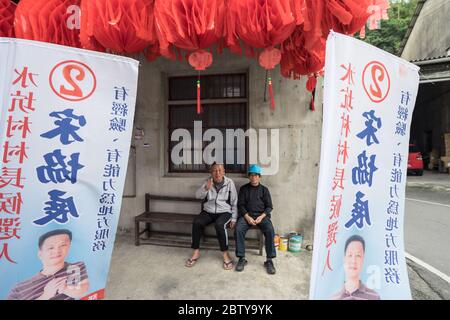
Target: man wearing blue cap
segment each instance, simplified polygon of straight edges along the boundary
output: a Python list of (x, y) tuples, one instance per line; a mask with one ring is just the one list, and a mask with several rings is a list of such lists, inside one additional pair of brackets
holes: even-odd
[(265, 247), (267, 259), (264, 263), (266, 270), (269, 274), (275, 274), (276, 271), (272, 259), (276, 257), (276, 252), (274, 242), (274, 229), (271, 220), (272, 202), (270, 193), (267, 187), (263, 186), (260, 182), (261, 176), (261, 168), (257, 165), (252, 165), (249, 169), (248, 174), (250, 182), (240, 188), (238, 199), (238, 210), (239, 218), (236, 225), (235, 235), (236, 243), (236, 255), (239, 259), (235, 269), (237, 271), (242, 271), (247, 263), (245, 256), (245, 236), (248, 230), (253, 226), (258, 226), (264, 234), (265, 240)]

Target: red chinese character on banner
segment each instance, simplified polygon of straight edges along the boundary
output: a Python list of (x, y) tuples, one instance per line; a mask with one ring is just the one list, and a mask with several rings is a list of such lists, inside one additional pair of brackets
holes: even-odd
[(12, 193), (0, 193), (0, 212), (4, 212), (10, 214), (20, 214), (21, 205), (23, 202), (22, 203), (21, 193), (14, 194)]
[(331, 206), (330, 211), (332, 214), (330, 217), (330, 219), (334, 219), (339, 218), (342, 201), (342, 195), (337, 196), (333, 195), (331, 201)]
[(330, 250), (328, 250), (328, 252), (326, 262), (324, 268), (322, 272), (322, 276), (323, 276), (326, 270), (327, 269), (331, 271), (333, 271), (332, 267), (331, 269), (330, 254)]
[(337, 163), (341, 162), (340, 161), (341, 155), (343, 158), (343, 164), (346, 164), (346, 161), (348, 157), (348, 150), (349, 148), (347, 144), (347, 139), (346, 141), (345, 139), (344, 144), (342, 144), (339, 142), (338, 146)]
[(345, 75), (341, 78), (339, 79), (342, 81), (346, 81), (347, 79), (347, 83), (348, 85), (355, 84), (354, 80), (354, 76), (355, 72), (352, 68), (352, 67), (351, 63), (349, 63), (347, 68), (343, 63), (340, 67), (344, 69), (345, 71)]
[(7, 168), (3, 167), (2, 169), (2, 173), (0, 177), (0, 188), (2, 188), (10, 184), (16, 187), (21, 188), (25, 187), (21, 184), (22, 174), (22, 169), (20, 168)]
[(19, 163), (22, 164), (24, 159), (24, 158), (28, 158), (26, 152), (25, 142), (21, 142), (19, 146), (13, 146), (15, 147), (9, 146), (9, 141), (6, 141), (3, 147), (4, 148), (2, 162), (6, 164), (10, 162), (9, 157), (15, 156), (18, 157)]
[(0, 252), (0, 260), (4, 257), (9, 261), (12, 263), (18, 263), (14, 261), (10, 258), (8, 250), (8, 243), (4, 243), (3, 246), (3, 247)]
[(345, 94), (344, 96), (344, 100), (343, 104), (341, 101), (340, 107), (350, 112), (353, 108), (352, 102), (353, 98), (353, 92), (351, 89), (350, 91), (348, 87), (345, 89), (343, 89), (339, 92), (343, 92)]
[(6, 240), (10, 239), (14, 237), (15, 238), (20, 239), (20, 237), (18, 234), (20, 223), (20, 219), (18, 218), (0, 218), (0, 240)]
[[(33, 100), (33, 92), (28, 92), (28, 97), (25, 95), (21, 95), (21, 91), (16, 91), (16, 93), (15, 94), (11, 93), (11, 97), (13, 97), (11, 101), (11, 105), (8, 111), (13, 113), (16, 107), (16, 103), (18, 103), (18, 107), (21, 111), (25, 113), (30, 113), (27, 111), (33, 111), (35, 110), (33, 106), (32, 105), (35, 100), (34, 98)], [(26, 105), (24, 105), (24, 101), (26, 101)]]
[(29, 124), (30, 125), (31, 123), (28, 117), (24, 117), (24, 119), (23, 120), (13, 121), (13, 120), (12, 116), (9, 116), (7, 120), (7, 129), (6, 134), (7, 138), (11, 138), (14, 134), (12, 133), (17, 130), (21, 132), (21, 136), (24, 140), (27, 136), (27, 133), (31, 133)]
[(329, 225), (328, 226), (328, 234), (326, 247), (328, 248), (334, 243), (336, 243), (336, 236), (338, 228), (338, 221), (336, 221)]
[(33, 76), (37, 75), (39, 74), (34, 74), (30, 72), (28, 72), (28, 67), (24, 67), (22, 71), (19, 73), (16, 68), (14, 71), (18, 76), (13, 82), (12, 84), (14, 85), (18, 83), (20, 80), (21, 86), (22, 88), (26, 88), (29, 86), (28, 81), (29, 80), (36, 88), (37, 86)]
[(345, 131), (345, 137), (347, 138), (350, 132), (350, 125), (351, 121), (350, 120), (350, 116), (347, 114), (343, 113), (341, 117), (342, 122), (341, 125), (341, 137), (343, 134), (344, 129)]
[(332, 189), (335, 190), (337, 186), (338, 187), (343, 190), (344, 190), (344, 184), (343, 186), (344, 179), (345, 169), (336, 168), (335, 176), (334, 176), (333, 180), (333, 184)]

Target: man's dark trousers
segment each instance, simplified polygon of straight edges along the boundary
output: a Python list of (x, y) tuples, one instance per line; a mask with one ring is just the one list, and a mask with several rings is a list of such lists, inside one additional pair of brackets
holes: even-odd
[(231, 219), (232, 215), (231, 213), (219, 213), (215, 214), (202, 211), (199, 215), (194, 218), (192, 228), (192, 243), (191, 247), (194, 249), (199, 249), (200, 245), (201, 235), (202, 237), (204, 227), (212, 223), (214, 223), (219, 244), (221, 251), (228, 251), (228, 242), (227, 225)]
[[(263, 232), (265, 240), (265, 247), (267, 258), (276, 258), (276, 252), (274, 244), (274, 229), (271, 220), (266, 217), (261, 221), (261, 223), (256, 225)], [(240, 217), (237, 222), (235, 231), (236, 247), (236, 257), (245, 257), (245, 236), (247, 232), (252, 226), (248, 223), (244, 217)], [(253, 219), (257, 219), (254, 216)]]

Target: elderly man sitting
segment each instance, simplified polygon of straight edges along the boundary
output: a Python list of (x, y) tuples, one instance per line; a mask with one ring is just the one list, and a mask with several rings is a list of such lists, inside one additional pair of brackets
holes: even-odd
[(276, 252), (274, 242), (274, 229), (271, 220), (272, 202), (270, 193), (267, 187), (263, 186), (260, 182), (261, 178), (261, 168), (256, 165), (252, 165), (248, 172), (250, 182), (240, 188), (238, 199), (238, 206), (239, 218), (237, 222), (235, 233), (236, 243), (236, 256), (240, 258), (235, 269), (237, 271), (242, 271), (247, 263), (245, 256), (245, 236), (248, 230), (253, 226), (258, 226), (264, 234), (265, 240), (265, 247), (267, 258), (264, 264), (266, 271), (270, 274), (275, 274), (276, 271), (272, 259), (276, 257)]
[(225, 176), (225, 170), (223, 164), (214, 163), (211, 168), (211, 177), (206, 180), (196, 192), (196, 198), (203, 200), (201, 213), (194, 219), (192, 229), (192, 247), (194, 250), (191, 257), (186, 262), (186, 267), (192, 267), (200, 257), (200, 240), (204, 227), (214, 222), (219, 245), (223, 255), (223, 269), (228, 270), (233, 269), (233, 262), (228, 253), (228, 241), (227, 226), (229, 222), (233, 229), (237, 218), (237, 193), (235, 185), (233, 181)]

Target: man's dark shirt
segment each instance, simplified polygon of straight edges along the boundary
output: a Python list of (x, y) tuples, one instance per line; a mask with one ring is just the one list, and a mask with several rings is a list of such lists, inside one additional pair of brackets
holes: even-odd
[(238, 212), (239, 216), (244, 216), (247, 212), (253, 217), (259, 216), (264, 212), (268, 218), (271, 218), (271, 212), (273, 208), (270, 192), (269, 192), (268, 188), (260, 184), (257, 186), (253, 186), (249, 183), (240, 188), (238, 199)]

